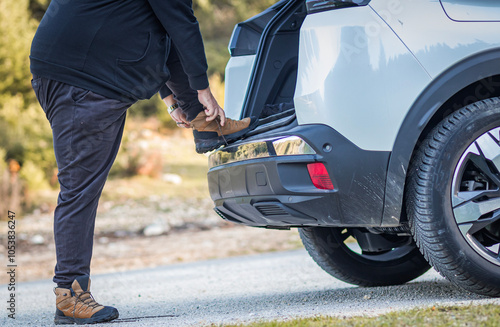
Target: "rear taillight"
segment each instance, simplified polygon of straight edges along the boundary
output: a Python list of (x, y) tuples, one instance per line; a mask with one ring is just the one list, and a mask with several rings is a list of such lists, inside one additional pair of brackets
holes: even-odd
[(308, 172), (315, 187), (319, 189), (329, 190), (333, 190), (334, 187), (327, 170), (323, 163), (312, 163), (307, 165)]
[(328, 1), (320, 0), (306, 0), (307, 11), (309, 14), (323, 11), (341, 8), (367, 5), (371, 0), (326, 0)]

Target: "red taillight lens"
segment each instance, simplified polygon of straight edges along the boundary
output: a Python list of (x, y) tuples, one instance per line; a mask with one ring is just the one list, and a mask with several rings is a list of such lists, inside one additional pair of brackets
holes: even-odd
[(307, 165), (308, 171), (312, 181), (315, 187), (319, 189), (332, 190), (334, 189), (334, 187), (327, 170), (323, 163), (312, 163)]

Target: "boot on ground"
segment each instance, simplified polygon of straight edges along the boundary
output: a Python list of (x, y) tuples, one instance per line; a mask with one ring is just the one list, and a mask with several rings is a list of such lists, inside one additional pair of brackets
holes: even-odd
[(118, 318), (119, 314), (117, 309), (113, 307), (101, 305), (95, 301), (90, 292), (90, 280), (89, 276), (79, 276), (74, 280), (70, 289), (62, 288), (55, 288), (54, 292), (56, 295), (56, 311), (54, 321), (55, 325), (68, 324), (91, 324), (111, 321)]

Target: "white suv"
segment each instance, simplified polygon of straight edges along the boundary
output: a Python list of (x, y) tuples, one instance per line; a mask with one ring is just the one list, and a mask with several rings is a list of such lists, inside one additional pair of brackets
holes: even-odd
[(328, 273), (347, 282), (364, 286), (401, 284), (419, 276), (432, 266), (456, 285), (473, 292), (500, 297), (500, 99), (500, 2), (471, 0), (305, 0), (282, 0), (262, 13), (236, 26), (230, 44), (231, 57), (226, 70), (226, 111), (231, 118), (267, 115), (246, 138), (221, 148), (210, 155), (209, 186), (215, 209), (224, 219), (251, 226), (282, 229), (298, 226), (305, 247), (316, 262)]

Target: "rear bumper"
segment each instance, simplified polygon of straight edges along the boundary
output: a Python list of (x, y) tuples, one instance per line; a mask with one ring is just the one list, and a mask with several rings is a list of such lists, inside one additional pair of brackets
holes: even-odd
[[(313, 226), (380, 226), (381, 222), (385, 185), (386, 169), (390, 153), (385, 152), (361, 150), (328, 126), (316, 124), (297, 126), (285, 131), (266, 133), (218, 150), (210, 156), (208, 178), (210, 194), (215, 204), (215, 211), (225, 219), (250, 226), (269, 227)], [(308, 173), (307, 163), (320, 162), (325, 164), (334, 186), (334, 190), (320, 190), (314, 186)]]

